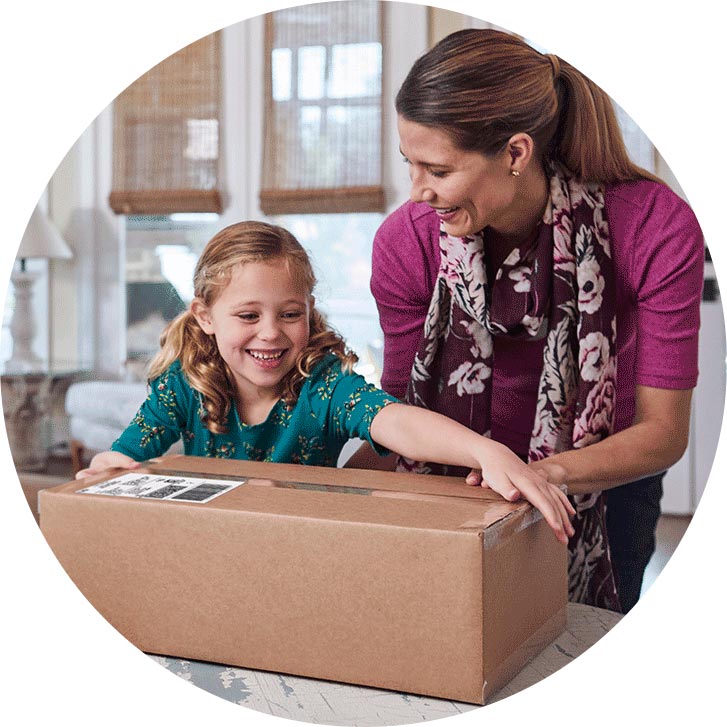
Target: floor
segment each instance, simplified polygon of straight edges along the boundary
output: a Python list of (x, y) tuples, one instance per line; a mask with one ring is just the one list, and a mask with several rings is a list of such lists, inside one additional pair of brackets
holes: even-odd
[(671, 516), (663, 515), (658, 521), (656, 535), (656, 550), (645, 572), (641, 591), (642, 595), (647, 591), (664, 567), (675, 550), (691, 521), (691, 516)]
[(73, 477), (70, 457), (65, 456), (51, 458), (44, 472), (40, 473), (19, 473), (20, 484), (29, 506), (33, 513), (37, 522), (39, 522), (38, 511), (38, 492), (43, 489), (70, 481)]

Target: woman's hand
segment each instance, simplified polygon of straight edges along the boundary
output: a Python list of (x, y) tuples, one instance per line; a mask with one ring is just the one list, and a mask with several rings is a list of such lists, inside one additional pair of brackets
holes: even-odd
[[(481, 459), (482, 472), (480, 476), (475, 470), (466, 477), (467, 484), (476, 484), (493, 489), (509, 501), (516, 501), (522, 496), (540, 511), (560, 542), (566, 544), (575, 531), (569, 519), (575, 515), (575, 511), (563, 490), (550, 478), (556, 475), (555, 469), (549, 472), (526, 464), (506, 447), (491, 440), (486, 440), (488, 445)], [(553, 465), (561, 471), (559, 475), (564, 477), (565, 471), (558, 465)]]
[(566, 480), (567, 474), (565, 468), (559, 464), (546, 459), (532, 462), (528, 466), (533, 470), (539, 473), (551, 483), (558, 485), (566, 484)]
[(93, 457), (88, 467), (76, 473), (75, 479), (80, 479), (99, 474), (105, 470), (117, 468), (130, 470), (140, 468), (140, 463), (121, 453), (113, 451), (106, 451), (98, 454)]

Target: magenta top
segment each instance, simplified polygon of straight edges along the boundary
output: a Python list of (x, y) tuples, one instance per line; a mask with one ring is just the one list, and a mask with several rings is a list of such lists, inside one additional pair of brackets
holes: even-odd
[[(690, 389), (696, 386), (700, 303), (703, 283), (704, 240), (692, 209), (668, 187), (649, 181), (637, 181), (607, 187), (605, 199), (617, 284), (617, 387), (615, 432), (629, 427), (635, 416), (635, 385), (669, 389)], [(377, 303), (384, 336), (384, 363), (381, 387), (394, 396), (403, 397), (420, 340), (439, 266), (439, 218), (427, 204), (407, 202), (385, 219), (374, 240), (371, 289)], [(526, 456), (534, 419), (544, 340), (531, 342), (495, 336), (494, 343), (492, 438)]]

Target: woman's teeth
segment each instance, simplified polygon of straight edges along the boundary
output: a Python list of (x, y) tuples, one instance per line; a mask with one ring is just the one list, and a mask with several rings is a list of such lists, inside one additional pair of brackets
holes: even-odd
[(457, 214), (460, 208), (457, 206), (446, 208), (434, 208), (435, 212), (442, 220), (447, 221)]

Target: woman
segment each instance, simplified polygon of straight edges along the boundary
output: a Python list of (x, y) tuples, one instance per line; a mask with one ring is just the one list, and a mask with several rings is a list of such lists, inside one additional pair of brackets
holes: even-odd
[[(392, 394), (443, 413), (509, 446), (552, 482), (565, 484), (576, 505), (575, 534), (569, 541), (569, 599), (626, 612), (637, 602), (644, 569), (652, 553), (664, 471), (679, 459), (687, 446), (691, 392), (697, 380), (697, 341), (704, 254), (702, 234), (690, 208), (658, 179), (629, 160), (608, 95), (555, 55), (543, 55), (513, 35), (491, 30), (464, 30), (447, 37), (415, 63), (396, 97), (401, 150), (411, 174), (411, 200), (390, 215), (378, 232), (374, 243), (372, 287), (385, 337), (383, 387)], [(444, 472), (439, 466), (401, 461), (398, 466), (420, 472)], [(367, 466), (366, 452), (359, 451), (349, 465)]]

